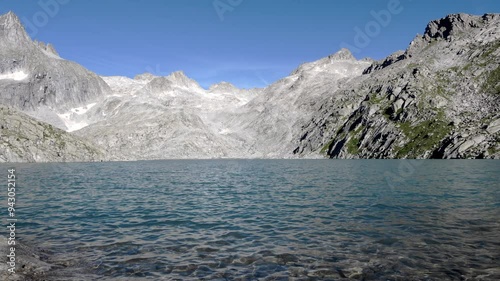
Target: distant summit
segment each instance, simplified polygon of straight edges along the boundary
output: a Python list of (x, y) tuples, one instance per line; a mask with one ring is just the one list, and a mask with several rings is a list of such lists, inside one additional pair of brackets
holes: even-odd
[(351, 61), (356, 60), (356, 59), (351, 52), (351, 51), (346, 48), (342, 48), (342, 49), (335, 53), (327, 57), (330, 61), (349, 60)]
[[(350, 50), (346, 48), (342, 48), (337, 52), (329, 56), (316, 61), (302, 64), (297, 69), (292, 72), (292, 75), (309, 72), (318, 71), (326, 71), (330, 70), (335, 72), (335, 68), (339, 67), (343, 68), (342, 65), (351, 64), (355, 63), (364, 64), (369, 63), (373, 60), (369, 59), (357, 60), (353, 55)], [(368, 64), (365, 66), (368, 67)]]
[(214, 84), (209, 87), (209, 92), (214, 93), (235, 93), (239, 91), (241, 89), (239, 89), (235, 86), (232, 84), (228, 82), (219, 82), (221, 83)]
[(146, 81), (148, 82), (152, 80), (158, 76), (156, 76), (150, 73), (144, 73), (142, 74), (136, 75), (134, 78), (134, 80), (141, 81)]

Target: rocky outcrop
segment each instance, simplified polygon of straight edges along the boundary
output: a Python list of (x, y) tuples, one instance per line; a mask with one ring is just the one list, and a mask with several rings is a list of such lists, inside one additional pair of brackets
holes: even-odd
[[(342, 89), (333, 94), (329, 100), (321, 105), (319, 114), (303, 128), (303, 138), (298, 139), (295, 153), (302, 156), (320, 153), (332, 158), (499, 158), (499, 142), (498, 121), (500, 114), (500, 15), (476, 16), (457, 14), (429, 23), (424, 35), (415, 39), (405, 52), (399, 52), (367, 68), (363, 76), (350, 82)], [(353, 110), (342, 111), (346, 107)]]
[(58, 53), (55, 49), (53, 45), (49, 43), (45, 44), (44, 42), (38, 41), (35, 40), (34, 42), (40, 49), (53, 56), (61, 58), (60, 57)]
[[(94, 262), (88, 261), (81, 258), (60, 259), (56, 253), (50, 249), (43, 248), (32, 244), (28, 244), (25, 240), (15, 240), (15, 245), (8, 245), (9, 240), (5, 236), (0, 236), (0, 253), (3, 261), (0, 265), (0, 280), (7, 281), (59, 280), (74, 280), (76, 276), (84, 276), (87, 278), (93, 278), (98, 279), (99, 277), (95, 275), (95, 268), (99, 265)], [(15, 274), (11, 274), (8, 270), (10, 268), (7, 262), (7, 256), (11, 254), (10, 248), (15, 246)]]
[[(39, 278), (46, 277), (46, 274), (53, 269), (54, 265), (47, 263), (41, 259), (40, 255), (30, 248), (22, 245), (16, 240), (15, 250), (15, 259), (16, 269), (15, 274), (10, 274), (8, 270), (10, 268), (7, 262), (2, 262), (0, 265), (0, 279), (7, 281), (41, 280)], [(6, 256), (10, 254), (10, 247), (8, 243), (8, 239), (0, 235), (0, 253), (4, 261)]]
[(51, 125), (44, 123), (8, 107), (0, 106), (0, 162), (63, 162), (104, 161), (118, 158), (112, 157), (104, 150), (95, 146), (91, 142), (80, 137), (74, 136)]
[(468, 32), (472, 29), (476, 29), (482, 26), (481, 19), (476, 16), (465, 14), (453, 14), (445, 17), (441, 19), (433, 21), (429, 23), (425, 30), (424, 37), (426, 40), (435, 39), (442, 39), (449, 40), (455, 36), (460, 36), (460, 35)]

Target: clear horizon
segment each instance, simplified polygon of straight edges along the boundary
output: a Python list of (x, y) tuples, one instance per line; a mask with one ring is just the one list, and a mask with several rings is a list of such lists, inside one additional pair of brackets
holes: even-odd
[(242, 88), (264, 87), (288, 75), (302, 63), (318, 60), (346, 47), (359, 59), (366, 57), (381, 59), (398, 50), (404, 50), (415, 36), (423, 33), (428, 22), (455, 13), (483, 14), (500, 12), (500, 2), (494, 0), (462, 1), (430, 1), (394, 0), (337, 2), (324, 0), (308, 1), (299, 0), (281, 1), (246, 0), (158, 1), (99, 1), (41, 0), (29, 5), (18, 1), (4, 1), (0, 11), (1, 15), (11, 11), (18, 15), (30, 36), (35, 40), (51, 43), (63, 58), (74, 61), (102, 76), (123, 76), (132, 77), (147, 72), (163, 77), (175, 71), (182, 71), (206, 88), (213, 84), (225, 81)]

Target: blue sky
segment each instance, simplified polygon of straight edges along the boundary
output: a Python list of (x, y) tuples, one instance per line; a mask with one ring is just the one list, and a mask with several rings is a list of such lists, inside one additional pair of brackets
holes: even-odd
[(72, 60), (101, 75), (120, 75), (132, 77), (140, 73), (149, 72), (159, 75), (167, 75), (173, 71), (182, 70), (190, 77), (195, 79), (204, 87), (222, 81), (227, 81), (244, 88), (262, 87), (287, 75), (301, 63), (316, 60), (334, 53), (344, 46), (350, 46), (357, 58), (369, 57), (380, 59), (399, 49), (405, 49), (418, 32), (422, 34), (428, 21), (453, 13), (464, 12), (473, 14), (500, 13), (500, 0), (346, 0), (342, 1), (324, 0), (112, 0), (42, 0), (34, 1), (0, 0), (0, 14), (12, 10), (20, 17), (32, 38), (42, 41), (53, 43), (62, 57)]

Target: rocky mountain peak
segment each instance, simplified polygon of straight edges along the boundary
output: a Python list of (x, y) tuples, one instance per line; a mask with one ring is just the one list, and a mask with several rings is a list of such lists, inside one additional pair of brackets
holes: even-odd
[(171, 77), (173, 79), (180, 80), (189, 79), (185, 74), (183, 71), (177, 71), (173, 72), (169, 75), (166, 77)]
[(149, 82), (155, 78), (157, 78), (158, 77), (152, 74), (147, 72), (145, 73), (134, 76), (134, 80), (140, 81), (144, 81)]
[(326, 69), (339, 68), (337, 67), (344, 68), (348, 65), (356, 64), (359, 62), (365, 63), (369, 62), (368, 60), (358, 61), (352, 54), (349, 49), (343, 48), (337, 52), (333, 54), (316, 61), (312, 62), (304, 63), (291, 73), (291, 75), (294, 75), (310, 71), (325, 71)]
[(33, 111), (33, 116), (38, 115), (41, 119), (50, 118), (39, 108), (46, 107), (58, 108), (51, 113), (56, 114), (55, 111), (61, 111), (80, 106), (105, 94), (109, 89), (108, 85), (94, 73), (73, 62), (64, 60), (57, 56), (54, 48), (49, 44), (33, 42), (18, 18), (14, 13), (10, 12), (0, 16), (0, 74), (3, 78), (0, 84), (0, 99), (3, 104), (22, 110)]
[(328, 57), (329, 60), (332, 61), (346, 60), (355, 61), (356, 59), (348, 49), (344, 48), (343, 48), (337, 52), (336, 53), (329, 56)]
[(198, 88), (200, 87), (198, 83), (194, 80), (186, 76), (184, 72), (182, 71), (177, 71), (172, 73), (166, 77), (169, 80), (175, 85), (183, 87), (191, 88), (196, 87), (194, 88)]
[[(153, 92), (169, 91), (178, 88), (183, 88), (195, 91), (203, 91), (200, 85), (194, 80), (188, 77), (181, 71), (176, 71), (167, 76), (157, 77), (150, 74), (143, 74), (139, 79), (143, 78), (144, 79), (153, 77), (147, 84), (147, 90)], [(138, 78), (136, 75), (136, 81)]]
[(0, 41), (7, 41), (16, 43), (20, 43), (30, 41), (30, 39), (25, 30), (19, 18), (11, 11), (6, 14), (0, 16)]
[(0, 16), (0, 21), (3, 21), (5, 25), (6, 24), (8, 23), (11, 25), (21, 25), (21, 24), (20, 20), (16, 14), (11, 11), (7, 12), (9, 13)]
[(209, 92), (214, 93), (233, 93), (239, 91), (239, 89), (235, 86), (232, 84), (228, 82), (219, 82), (221, 83), (214, 84), (209, 87)]
[(469, 29), (481, 27), (482, 25), (479, 17), (472, 15), (460, 13), (461, 14), (452, 14), (438, 20), (431, 21), (427, 26), (425, 30), (424, 37), (427, 39), (449, 39), (451, 36), (461, 34), (459, 33), (467, 32)]

